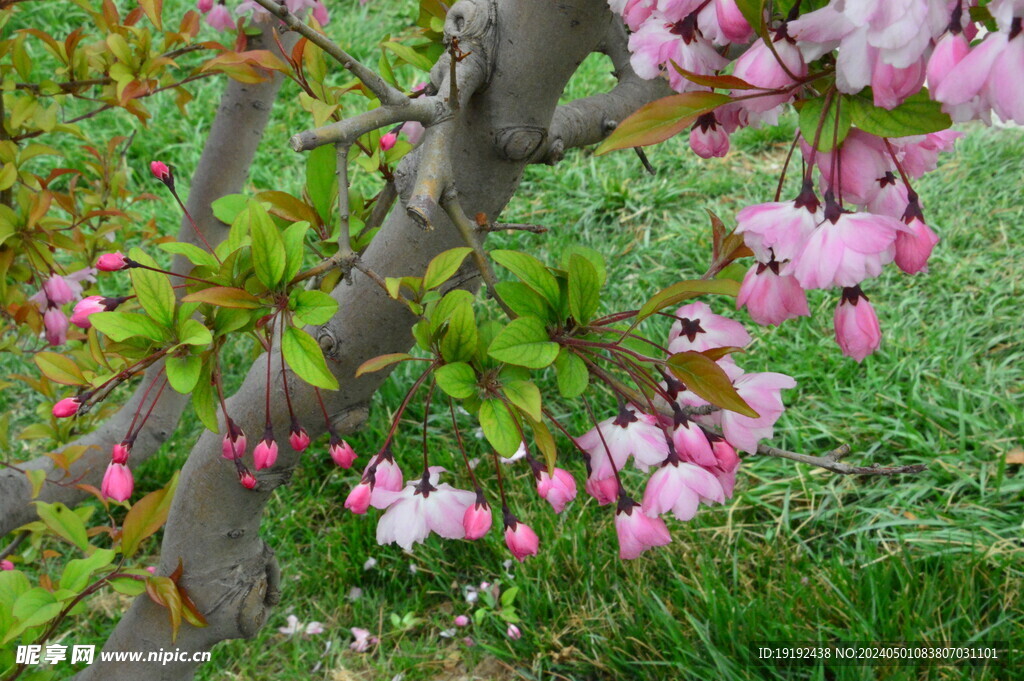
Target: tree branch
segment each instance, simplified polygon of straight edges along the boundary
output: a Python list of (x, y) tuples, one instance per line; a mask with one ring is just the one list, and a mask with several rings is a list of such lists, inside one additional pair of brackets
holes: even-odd
[(757, 449), (758, 454), (788, 459), (802, 463), (819, 467), (841, 475), (889, 476), (901, 474), (915, 474), (926, 470), (927, 465), (919, 464), (890, 467), (883, 467), (876, 464), (869, 466), (856, 466), (840, 463), (840, 460), (851, 453), (850, 446), (845, 444), (821, 456), (814, 456), (792, 452), (765, 445), (759, 445)]

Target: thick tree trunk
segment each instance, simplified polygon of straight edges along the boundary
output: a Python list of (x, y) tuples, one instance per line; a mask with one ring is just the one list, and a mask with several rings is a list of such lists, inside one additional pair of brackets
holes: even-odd
[[(361, 260), (382, 276), (422, 275), (431, 257), (463, 242), (438, 204), (420, 200), (426, 195), (444, 201), (456, 196), (467, 214), (498, 215), (514, 192), (527, 162), (553, 161), (548, 130), (560, 139), (560, 149), (594, 141), (607, 133), (607, 122), (662, 92), (661, 86), (629, 89), (628, 98), (611, 96), (611, 101), (587, 102), (556, 116), (557, 101), (571, 75), (589, 53), (604, 46), (609, 36), (622, 37), (604, 0), (500, 0), (462, 0), (449, 12), (449, 24), (464, 22), (453, 29), (479, 30), (477, 49), (487, 57), (479, 66), (483, 83), (454, 116), (434, 123), (420, 148), (404, 161), (397, 176), (404, 209), (393, 211)], [(201, 437), (185, 465), (164, 535), (159, 574), (169, 574), (182, 559), (184, 570), (182, 582), (210, 624), (201, 630), (184, 624), (174, 645), (190, 652), (205, 651), (224, 639), (254, 636), (279, 598), (278, 569), (272, 551), (258, 535), (264, 506), (275, 487), (287, 481), (299, 459), (287, 445), (288, 415), (283, 405), (279, 354), (271, 358), (273, 421), (281, 453), (275, 467), (258, 475), (259, 487), (253, 492), (239, 486), (233, 465), (221, 458), (220, 436), (207, 432)], [(410, 325), (414, 321), (404, 306), (389, 299), (369, 278), (354, 270), (352, 285), (340, 285), (333, 294), (341, 306), (334, 320), (314, 331), (342, 388), (324, 395), (333, 422), (345, 433), (365, 420), (366, 405), (385, 377), (384, 372), (354, 379), (355, 369), (366, 359), (384, 353), (406, 351), (412, 343)], [(154, 650), (171, 645), (166, 612), (144, 595), (137, 598), (108, 641), (104, 651)], [(227, 402), (230, 416), (254, 441), (263, 432), (266, 373), (265, 354), (251, 369), (240, 390)], [(187, 680), (194, 674), (196, 664), (95, 663), (79, 675), (83, 681)], [(313, 438), (325, 431), (313, 391), (289, 375), (293, 405)], [(443, 156), (430, 157), (431, 137), (447, 140)], [(636, 81), (626, 65), (620, 67), (620, 79)], [(463, 34), (463, 47), (475, 36)], [(455, 187), (445, 186), (444, 177), (450, 177)], [(423, 220), (434, 228), (422, 229)]]
[[(218, 198), (241, 190), (267, 122), (283, 77), (276, 73), (273, 79), (253, 85), (229, 80), (192, 181), (187, 207), (210, 242), (217, 243), (225, 237), (229, 228), (214, 217), (210, 204)], [(58, 482), (73, 480), (98, 486), (110, 457), (111, 447), (124, 437), (148, 385), (162, 368), (162, 361), (150, 368), (134, 393), (118, 412), (96, 429), (69, 444), (90, 447), (71, 467), (67, 475), (45, 456), (20, 465), (25, 470), (44, 469), (49, 479)], [(152, 456), (174, 431), (187, 404), (188, 397), (169, 390), (161, 396), (159, 410), (154, 411), (132, 449), (132, 464), (136, 465)], [(36, 518), (30, 486), (25, 476), (18, 470), (2, 469), (0, 473), (0, 537)], [(37, 499), (48, 502), (61, 502), (71, 506), (90, 496), (76, 486), (45, 483)], [(201, 245), (190, 223), (183, 219), (177, 240)], [(174, 272), (188, 272), (192, 266), (187, 260), (178, 256), (171, 267)], [(262, 42), (273, 45), (273, 40)]]

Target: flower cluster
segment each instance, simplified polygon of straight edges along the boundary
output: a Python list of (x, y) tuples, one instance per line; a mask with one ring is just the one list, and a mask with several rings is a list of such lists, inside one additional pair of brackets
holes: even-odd
[[(691, 150), (705, 158), (726, 156), (731, 133), (742, 127), (775, 122), (787, 102), (820, 104), (821, 115), (811, 137), (802, 108), (799, 143), (806, 169), (800, 193), (792, 200), (758, 204), (739, 211), (737, 229), (757, 258), (744, 280), (739, 302), (757, 323), (777, 325), (789, 318), (810, 315), (805, 290), (840, 289), (835, 315), (835, 337), (843, 352), (860, 362), (881, 345), (878, 318), (860, 286), (892, 262), (910, 275), (924, 270), (938, 237), (926, 220), (912, 182), (936, 167), (938, 153), (950, 150), (960, 133), (942, 129), (939, 107), (955, 121), (1003, 119), (1024, 123), (1024, 95), (1010, 83), (1024, 65), (1024, 40), (1021, 35), (1024, 1), (998, 0), (985, 4), (962, 0), (835, 0), (811, 12), (798, 3), (785, 17), (765, 15), (766, 25), (753, 27), (733, 0), (608, 0), (632, 32), (629, 41), (632, 67), (641, 78), (666, 77), (676, 92), (726, 90), (729, 100), (697, 116), (690, 132)], [(936, 107), (922, 134), (885, 134), (894, 127), (885, 114), (909, 102)], [(860, 118), (848, 109), (863, 111), (867, 106), (880, 113)], [(839, 122), (845, 106), (855, 125)], [(740, 54), (732, 62), (725, 54)]]

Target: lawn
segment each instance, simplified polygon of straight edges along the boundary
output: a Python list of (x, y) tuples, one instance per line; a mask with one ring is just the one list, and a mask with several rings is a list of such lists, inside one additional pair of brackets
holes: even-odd
[[(434, 537), (410, 554), (376, 544), (374, 518), (352, 516), (340, 507), (358, 474), (333, 467), (323, 442), (314, 444), (290, 485), (279, 490), (269, 506), (263, 533), (284, 568), (284, 601), (255, 640), (222, 643), (197, 677), (206, 681), (292, 679), (643, 679), (960, 679), (968, 672), (954, 668), (872, 667), (784, 670), (750, 665), (749, 647), (755, 641), (1003, 641), (1023, 655), (1024, 471), (1006, 458), (1024, 447), (1024, 343), (1021, 339), (1024, 249), (1010, 234), (1024, 219), (1024, 136), (1017, 130), (974, 128), (918, 187), (927, 218), (942, 238), (926, 274), (909, 277), (892, 268), (865, 288), (879, 312), (884, 348), (860, 365), (841, 355), (831, 335), (834, 294), (811, 294), (812, 317), (755, 332), (755, 342), (739, 361), (749, 371), (777, 370), (796, 377), (774, 445), (815, 454), (849, 442), (856, 464), (928, 463), (926, 472), (909, 478), (846, 478), (778, 459), (745, 458), (732, 504), (703, 510), (692, 523), (669, 522), (673, 543), (631, 562), (619, 561), (611, 513), (583, 494), (559, 516), (533, 494), (527, 467), (505, 468), (522, 502), (516, 510), (541, 536), (541, 553), (514, 566), (498, 532), (479, 542), (445, 542)], [(794, 123), (783, 121), (782, 129), (739, 132), (727, 159), (701, 161), (678, 138), (647, 152), (657, 174), (647, 174), (632, 151), (597, 157), (585, 150), (571, 152), (557, 167), (531, 167), (502, 219), (545, 224), (547, 235), (495, 234), (490, 247), (522, 247), (549, 261), (571, 243), (600, 250), (612, 265), (609, 299), (635, 305), (679, 278), (701, 274), (711, 254), (707, 208), (729, 222), (741, 206), (770, 199)], [(158, 154), (184, 174), (195, 164), (212, 111), (194, 105), (193, 118), (176, 117), (171, 99), (154, 105), (156, 123), (136, 136), (127, 158), (145, 186), (145, 163)], [(303, 111), (278, 106), (253, 171), (249, 189), (299, 189), (303, 160), (286, 148), (287, 137), (309, 124)], [(413, 3), (350, 4), (357, 21), (335, 21), (329, 33), (358, 54), (371, 54), (373, 37), (407, 24)], [(158, 487), (181, 465), (198, 431), (187, 419), (163, 451), (136, 471), (137, 495)], [(399, 370), (376, 397), (368, 426), (350, 440), (361, 456), (376, 450), (411, 376)], [(64, 638), (75, 643), (102, 642), (123, 605), (112, 596), (98, 598)], [(485, 582), (513, 589), (523, 638), (513, 641), (484, 597), (468, 603), (466, 590)], [(568, 99), (602, 90), (612, 82), (607, 61), (592, 57), (571, 84)], [(428, 445), (439, 463), (458, 452), (447, 415), (435, 409)], [(418, 456), (413, 436), (423, 408), (414, 404), (396, 454), (411, 462)], [(309, 636), (279, 634), (288, 614), (324, 623), (325, 633)], [(116, 115), (94, 120), (95, 140), (130, 132), (131, 120)], [(351, 627), (370, 629), (381, 641), (367, 653), (350, 651)], [(580, 434), (589, 427), (576, 404), (559, 404), (556, 409)], [(484, 607), (480, 621), (450, 636), (453, 617)], [(583, 480), (583, 465), (562, 439), (563, 465)], [(976, 669), (971, 679), (1012, 679), (1012, 669)], [(172, 233), (169, 203), (146, 207)], [(214, 98), (221, 84), (204, 80), (195, 99)], [(11, 409), (16, 395), (0, 395), (0, 408)], [(717, 310), (747, 322), (745, 312)], [(625, 483), (636, 490), (639, 474)]]

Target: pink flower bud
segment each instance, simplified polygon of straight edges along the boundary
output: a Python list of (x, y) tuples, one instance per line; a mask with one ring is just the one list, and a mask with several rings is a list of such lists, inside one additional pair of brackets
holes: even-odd
[(127, 439), (115, 445), (112, 449), (112, 461), (117, 464), (126, 464), (131, 450), (131, 442)]
[(103, 296), (96, 295), (87, 297), (78, 302), (75, 307), (71, 319), (71, 323), (83, 329), (87, 329), (91, 327), (89, 316), (98, 312), (104, 311)]
[(208, 12), (213, 8), (214, 4), (214, 0), (198, 0), (197, 4), (197, 8), (200, 12), (204, 14)]
[(278, 454), (278, 446), (271, 436), (269, 438), (265, 435), (263, 439), (258, 443), (254, 449), (253, 456), (255, 466), (257, 470), (268, 468), (274, 465)]
[(0, 560), (0, 570), (6, 570), (4, 571), (14, 570), (15, 566), (13, 562), (4, 558), (3, 560)]
[(381, 137), (380, 142), (380, 147), (382, 151), (387, 151), (394, 147), (397, 141), (397, 134), (393, 132), (389, 132)]
[(352, 490), (344, 502), (344, 507), (356, 514), (364, 514), (369, 507), (372, 490), (370, 483), (366, 482), (359, 482)]
[(689, 140), (691, 149), (699, 156), (706, 159), (726, 156), (730, 147), (729, 137), (725, 130), (717, 124), (714, 113), (710, 113), (700, 116), (691, 130)]
[(539, 548), (539, 540), (535, 532), (528, 526), (517, 519), (508, 512), (505, 519), (505, 540), (508, 548), (519, 562), (524, 562), (526, 557), (536, 555)]
[(47, 298), (55, 305), (59, 306), (69, 302), (75, 298), (75, 294), (68, 282), (61, 275), (53, 275), (46, 280), (43, 284), (43, 289)]
[(734, 447), (723, 438), (715, 436), (711, 443), (713, 452), (717, 461), (717, 465), (725, 471), (729, 472), (733, 471), (738, 467), (740, 460)]
[(289, 443), (293, 451), (301, 453), (310, 445), (310, 438), (304, 429), (293, 424), (289, 437)]
[(546, 470), (541, 472), (537, 481), (537, 488), (539, 495), (551, 504), (556, 513), (561, 513), (567, 503), (575, 499), (577, 492), (576, 482), (572, 475), (563, 469), (555, 468), (553, 476), (549, 476)]
[(357, 456), (352, 447), (345, 441), (332, 434), (329, 449), (330, 455), (335, 464), (343, 468), (350, 468), (353, 464)]
[(69, 324), (67, 316), (60, 308), (52, 307), (45, 312), (43, 317), (45, 334), (48, 343), (52, 346), (58, 346), (66, 343)]
[(928, 61), (926, 75), (929, 89), (934, 92), (954, 67), (962, 61), (970, 52), (969, 42), (962, 32), (953, 33), (948, 31), (936, 44), (931, 56)]
[(58, 418), (64, 418), (72, 416), (76, 414), (81, 406), (81, 402), (78, 397), (69, 397), (61, 400), (55, 404), (52, 410), (53, 415)]
[(915, 274), (925, 269), (933, 249), (940, 239), (928, 226), (924, 221), (916, 200), (908, 204), (907, 212), (903, 217), (910, 231), (897, 233), (895, 244), (895, 261), (898, 267), (908, 274)]
[(855, 359), (858, 363), (879, 348), (881, 339), (881, 333), (877, 317), (873, 308), (859, 287), (844, 288), (840, 302), (836, 309), (834, 316), (835, 337), (844, 354)]
[(615, 501), (618, 494), (619, 486), (614, 476), (598, 480), (589, 477), (585, 485), (585, 490), (597, 501), (599, 505), (606, 505)]
[(131, 471), (126, 465), (112, 462), (107, 467), (101, 486), (101, 493), (105, 496), (120, 502), (127, 500), (132, 494), (134, 483), (133, 477)]
[(755, 263), (745, 276), (737, 298), (737, 308), (746, 306), (751, 317), (757, 323), (763, 325), (779, 325), (784, 321), (794, 317), (810, 315), (805, 293), (793, 275), (780, 275), (778, 263), (773, 260), (767, 264)]
[(321, 26), (326, 26), (329, 22), (329, 14), (324, 4), (319, 0), (313, 5), (313, 16)]
[(144, 569), (152, 575), (156, 574), (157, 570), (155, 566), (148, 566)]
[(520, 639), (522, 635), (520, 629), (514, 624), (509, 624), (506, 631), (506, 635), (511, 639), (516, 640)]
[(126, 258), (119, 252), (115, 252), (102, 255), (97, 261), (96, 268), (102, 271), (116, 271), (124, 269), (128, 266)]
[(473, 540), (479, 539), (486, 535), (490, 529), (492, 524), (492, 511), (480, 492), (477, 492), (477, 497), (476, 502), (467, 507), (463, 519), (463, 525), (466, 539)]
[(400, 132), (405, 135), (409, 142), (414, 145), (420, 141), (425, 130), (424, 126), (420, 123), (416, 121), (407, 121), (401, 128)]
[(174, 182), (171, 170), (168, 165), (160, 161), (152, 161), (150, 167), (152, 174), (159, 180), (167, 184)]
[(247, 441), (243, 432), (233, 422), (229, 420), (228, 425), (228, 431), (225, 435), (222, 441), (222, 457), (231, 460), (243, 458), (247, 450)]
[(459, 615), (454, 618), (454, 622), (455, 626), (460, 627), (465, 627), (469, 625), (470, 621), (469, 617), (465, 615)]
[(235, 23), (231, 16), (230, 12), (225, 5), (218, 4), (209, 11), (206, 16), (206, 21), (209, 26), (216, 30), (221, 31), (229, 30), (235, 27)]
[(246, 468), (242, 467), (238, 472), (239, 481), (243, 487), (250, 490), (255, 489), (258, 483), (258, 482), (254, 475)]
[(717, 22), (724, 37), (731, 42), (740, 44), (748, 42), (753, 33), (751, 28), (737, 4), (736, 0), (714, 0)]

